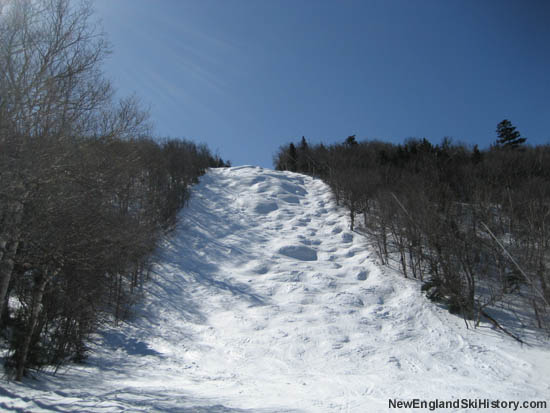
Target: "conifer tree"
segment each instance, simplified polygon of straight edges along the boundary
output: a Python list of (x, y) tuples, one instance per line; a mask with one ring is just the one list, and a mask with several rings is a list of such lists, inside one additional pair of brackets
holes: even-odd
[(356, 135), (352, 135), (347, 137), (344, 143), (347, 147), (352, 147), (358, 144), (358, 143), (356, 140)]
[(497, 132), (498, 138), (496, 142), (497, 147), (508, 148), (513, 149), (518, 148), (522, 144), (526, 142), (526, 138), (522, 137), (519, 131), (512, 124), (509, 120), (505, 119), (497, 125)]
[(302, 136), (299, 146), (297, 150), (297, 171), (304, 173), (310, 173), (309, 162), (309, 147), (307, 142), (304, 136)]
[(297, 153), (295, 145), (292, 142), (289, 146), (289, 170), (293, 172), (297, 172)]

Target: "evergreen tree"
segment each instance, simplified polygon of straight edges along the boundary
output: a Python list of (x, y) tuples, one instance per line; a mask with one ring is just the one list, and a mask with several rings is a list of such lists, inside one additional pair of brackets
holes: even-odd
[(472, 154), (471, 157), (472, 162), (477, 165), (478, 164), (483, 160), (483, 156), (477, 144), (475, 144), (473, 148)]
[(290, 143), (289, 148), (289, 158), (288, 162), (290, 171), (295, 172), (297, 171), (297, 153), (295, 145), (292, 143)]
[(497, 125), (497, 132), (498, 138), (496, 142), (497, 147), (508, 148), (514, 149), (517, 148), (526, 141), (526, 138), (522, 137), (519, 131), (517, 131), (515, 125), (514, 127), (509, 120), (505, 119)]
[(300, 150), (303, 151), (307, 151), (308, 149), (308, 145), (305, 136), (302, 136), (300, 144)]
[(309, 147), (307, 142), (304, 136), (302, 136), (297, 152), (297, 171), (305, 173), (309, 173), (310, 171), (308, 157), (309, 159)]
[(356, 140), (356, 135), (350, 135), (352, 136), (348, 136), (344, 142), (344, 144), (348, 147), (352, 147), (358, 144), (358, 143)]

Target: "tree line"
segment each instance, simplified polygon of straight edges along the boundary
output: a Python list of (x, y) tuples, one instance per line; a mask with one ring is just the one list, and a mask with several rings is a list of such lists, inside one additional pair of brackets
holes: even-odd
[(174, 223), (176, 215), (189, 199), (189, 188), (208, 167), (227, 165), (222, 159), (212, 155), (206, 146), (175, 139), (153, 140), (147, 114), (134, 97), (116, 101), (112, 84), (104, 77), (101, 66), (109, 51), (105, 38), (94, 21), (90, 2), (77, 3), (67, 0), (8, 0), (0, 3), (0, 303), (2, 312), (0, 321), (3, 343), (8, 349), (5, 365), (10, 375), (19, 381), (29, 369), (51, 365), (57, 367), (68, 361), (82, 361), (86, 355), (88, 338), (104, 322), (117, 322), (127, 316), (149, 274), (150, 258), (160, 238)]
[(481, 319), (487, 320), (503, 331), (522, 340), (494, 316), (496, 307), (505, 307), (517, 313), (519, 320), (550, 331), (550, 145), (530, 146), (510, 121), (505, 120), (497, 125), (497, 141), (486, 150), (453, 143), (447, 137), (437, 146), (425, 139), (409, 139), (401, 144), (373, 141), (357, 142), (354, 135), (349, 137), (342, 143), (331, 145), (309, 145), (305, 138), (280, 148), (274, 159), (275, 169), (293, 171), (318, 176), (330, 185), (337, 202), (345, 207), (349, 214), (351, 229), (365, 232), (383, 264), (396, 264), (404, 276), (421, 280), (423, 290), (430, 299), (445, 303), (450, 311), (462, 315), (467, 325), (477, 325)]

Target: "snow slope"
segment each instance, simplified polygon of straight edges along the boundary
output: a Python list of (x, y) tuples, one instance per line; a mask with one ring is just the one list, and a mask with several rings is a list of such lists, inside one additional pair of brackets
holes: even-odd
[(152, 282), (146, 285), (145, 302), (138, 308), (136, 320), (116, 329), (107, 329), (97, 338), (96, 349), (86, 366), (71, 366), (54, 375), (44, 373), (21, 384), (0, 382), (0, 409), (20, 411), (165, 412), (388, 412), (388, 399), (453, 400), (457, 398), (520, 400), (550, 400), (550, 351), (542, 345), (522, 346), (486, 327), (468, 331), (461, 320), (426, 300), (419, 292), (419, 285), (377, 265), (362, 236), (351, 232), (344, 211), (336, 206), (325, 183), (302, 175), (250, 167), (212, 169), (194, 189), (190, 206), (182, 211), (178, 227), (161, 249)]

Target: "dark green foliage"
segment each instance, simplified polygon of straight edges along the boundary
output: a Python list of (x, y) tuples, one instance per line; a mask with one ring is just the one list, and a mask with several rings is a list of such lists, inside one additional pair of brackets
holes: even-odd
[(298, 165), (297, 160), (297, 153), (296, 148), (292, 142), (289, 147), (288, 160), (288, 169), (291, 171), (296, 172), (297, 170)]
[(482, 161), (483, 157), (481, 152), (479, 149), (477, 144), (475, 145), (474, 145), (471, 158), (473, 164), (477, 165), (478, 164)]
[(505, 119), (497, 125), (497, 129), (496, 130), (498, 138), (496, 142), (497, 146), (504, 148), (515, 149), (526, 142), (526, 138), (522, 137), (519, 131), (512, 124), (509, 120)]
[(357, 145), (356, 136), (354, 135), (350, 135), (352, 136), (348, 136), (345, 141), (344, 144), (349, 147), (353, 147), (353, 146)]
[(274, 158), (275, 168), (278, 170), (288, 170), (294, 172), (296, 172), (298, 168), (298, 155), (296, 147), (293, 143), (289, 143), (288, 147), (281, 148), (279, 152)]

